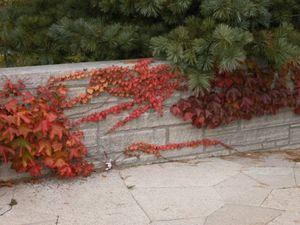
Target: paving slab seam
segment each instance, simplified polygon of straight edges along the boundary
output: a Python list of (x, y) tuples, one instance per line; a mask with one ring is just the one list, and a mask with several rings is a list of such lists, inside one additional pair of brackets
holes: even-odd
[(258, 180), (257, 179), (252, 177), (251, 175), (247, 174), (242, 171), (241, 172), (241, 173), (251, 179), (259, 184), (268, 187), (266, 186), (270, 186), (269, 185)]
[(219, 185), (226, 182), (228, 180), (235, 177), (236, 176), (240, 175), (241, 173), (242, 172), (238, 172), (237, 174), (232, 175), (227, 178), (225, 178), (225, 179), (221, 181), (216, 184), (209, 186), (206, 187), (210, 187), (214, 188)]
[(240, 204), (234, 203), (225, 203), (224, 206), (226, 205), (239, 206), (243, 206), (256, 208), (271, 209), (283, 212), (288, 211), (286, 210), (276, 208), (268, 207), (259, 206), (246, 204), (242, 204), (238, 203)]
[(261, 208), (266, 209), (279, 210), (277, 211), (288, 212), (286, 211), (294, 212), (290, 210), (285, 210), (278, 208), (273, 207), (269, 207), (259, 206)]
[(8, 192), (4, 192), (1, 196), (0, 194), (0, 197), (2, 197), (6, 195), (7, 193)]
[(132, 198), (140, 209), (141, 209), (147, 218), (148, 218), (150, 224), (152, 221), (152, 219), (151, 218), (141, 205), (136, 199), (130, 190), (128, 190), (128, 187), (125, 182), (120, 173), (120, 171), (118, 171), (118, 174), (121, 180), (122, 180), (122, 185), (123, 183), (124, 188), (126, 188), (126, 189), (131, 196)]
[(197, 219), (201, 219), (204, 217), (184, 217), (180, 218), (173, 219), (161, 220), (154, 220), (150, 222), (150, 225), (153, 223), (160, 222), (167, 222), (178, 221), (182, 220)]
[(19, 225), (43, 225), (44, 223), (48, 223), (47, 224), (51, 222), (53, 222), (53, 225), (56, 225), (55, 221), (56, 222), (55, 220), (44, 220), (42, 221), (30, 223), (23, 223)]
[(281, 190), (294, 189), (299, 189), (300, 191), (300, 187), (280, 187), (278, 188), (274, 188), (274, 190)]
[(200, 188), (202, 189), (207, 187), (209, 188), (213, 186), (208, 186), (206, 185), (202, 186), (196, 185), (198, 186), (192, 185), (190, 186), (156, 186), (140, 187), (135, 187), (135, 189), (145, 189), (143, 190), (152, 189), (180, 189), (195, 188)]
[[(269, 224), (284, 214), (282, 212), (280, 215), (276, 216), (272, 219), (271, 220), (266, 222), (265, 225), (268, 225)], [(285, 212), (285, 211), (284, 210), (284, 212)]]
[(204, 225), (206, 225), (207, 221), (209, 217), (210, 216), (219, 210), (223, 208), (226, 204), (223, 204), (222, 206), (215, 210), (207, 216), (206, 216), (204, 221), (203, 224)]
[(296, 170), (295, 172), (296, 166), (298, 164), (295, 163), (293, 167), (293, 172), (295, 184), (295, 187), (300, 187), (300, 184), (298, 184), (296, 176)]
[(140, 187), (135, 187), (135, 189), (145, 189), (143, 190), (152, 189), (186, 189), (191, 188), (196, 189), (200, 188), (198, 189), (209, 188), (214, 188), (215, 185), (209, 185), (211, 186), (205, 185), (202, 186), (198, 185), (191, 185), (189, 186), (160, 186), (162, 187), (156, 186)]
[(271, 190), (268, 194), (263, 200), (261, 203), (260, 205), (259, 203), (259, 207), (265, 208), (262, 206), (263, 204), (268, 198), (274, 190), (275, 189), (271, 189)]
[[(221, 207), (218, 209), (220, 209), (226, 205), (229, 205), (242, 206), (257, 208), (268, 209), (276, 210), (281, 212), (281, 214), (282, 216), (282, 213), (288, 211), (286, 210), (276, 208), (268, 207), (259, 206), (244, 204), (227, 203), (226, 203)], [(211, 214), (208, 216), (209, 217)], [(203, 224), (205, 225), (205, 223)]]

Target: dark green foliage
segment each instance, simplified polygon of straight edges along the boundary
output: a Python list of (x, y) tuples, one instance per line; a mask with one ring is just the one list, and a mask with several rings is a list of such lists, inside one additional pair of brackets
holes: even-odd
[(187, 17), (183, 25), (174, 29), (166, 35), (152, 38), (152, 44), (155, 55), (166, 58), (185, 72), (184, 73), (188, 74), (191, 88), (197, 92), (204, 88), (209, 87), (209, 80), (215, 72), (233, 71), (237, 69), (249, 69), (248, 66), (255, 63), (268, 69), (278, 71), (288, 65), (300, 65), (300, 50), (299, 15), (300, 3), (296, 4), (296, 1), (264, 0), (203, 0), (200, 5), (201, 9), (197, 16), (191, 16)]
[(0, 58), (4, 66), (47, 64), (55, 63), (135, 58), (156, 56), (167, 59), (190, 77), (191, 88), (197, 91), (209, 87), (209, 81), (215, 71), (232, 71), (239, 68), (248, 68), (250, 62), (254, 62), (273, 70), (279, 70), (288, 64), (298, 65), (300, 60), (300, 5), (299, 0), (150, 0), (58, 0), (5, 0), (0, 6)]
[(160, 0), (87, 0), (83, 1), (75, 0), (22, 0), (8, 0), (0, 6), (0, 57), (0, 61), (4, 66), (29, 65), (84, 61), (103, 60), (148, 57), (152, 55), (149, 42), (151, 38), (168, 32), (183, 21), (191, 8), (193, 1), (189, 0), (172, 1)]

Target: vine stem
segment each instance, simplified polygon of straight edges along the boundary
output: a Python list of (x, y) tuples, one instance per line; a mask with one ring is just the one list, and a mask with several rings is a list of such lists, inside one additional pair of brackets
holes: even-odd
[(187, 147), (194, 148), (195, 148), (202, 145), (203, 146), (207, 147), (216, 145), (220, 145), (227, 149), (234, 150), (234, 148), (220, 141), (212, 139), (209, 139), (205, 138), (205, 139), (189, 141), (180, 143), (172, 143), (164, 145), (156, 145), (142, 142), (134, 143), (129, 146), (124, 150), (124, 154), (127, 156), (133, 156), (138, 157), (141, 155), (137, 152), (142, 152), (146, 154), (150, 154), (154, 155), (158, 157), (161, 157), (160, 151), (175, 150), (175, 149), (179, 150)]

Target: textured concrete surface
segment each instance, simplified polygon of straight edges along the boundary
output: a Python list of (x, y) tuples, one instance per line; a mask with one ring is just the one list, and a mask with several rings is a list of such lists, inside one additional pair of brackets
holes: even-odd
[[(255, 152), (216, 158), (201, 159), (197, 158), (172, 162), (142, 166), (120, 170), (114, 170), (104, 173), (95, 173), (91, 177), (83, 179), (66, 181), (53, 179), (44, 179), (38, 182), (20, 183), (11, 188), (0, 188), (0, 225), (123, 225), (300, 225), (300, 191), (299, 180), (300, 166), (299, 162), (300, 156), (299, 151), (288, 152), (278, 151), (276, 152)], [(16, 205), (10, 206), (12, 199), (16, 201)]]

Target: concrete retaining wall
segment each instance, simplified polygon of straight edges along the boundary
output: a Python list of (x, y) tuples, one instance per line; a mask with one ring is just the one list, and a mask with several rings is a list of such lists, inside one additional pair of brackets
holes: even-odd
[[(169, 106), (182, 97), (188, 96), (188, 93), (176, 93), (173, 97), (166, 102), (164, 116), (160, 117), (154, 112), (147, 113), (113, 133), (107, 135), (106, 132), (113, 124), (127, 115), (127, 111), (117, 116), (111, 116), (106, 120), (97, 124), (93, 123), (82, 126), (85, 136), (84, 142), (89, 149), (89, 157), (99, 168), (104, 162), (103, 152), (105, 151), (111, 159), (118, 158), (117, 164), (134, 164), (148, 162), (156, 160), (153, 156), (144, 156), (139, 159), (125, 158), (121, 155), (124, 148), (134, 142), (141, 141), (158, 144), (164, 144), (172, 142), (181, 142), (190, 140), (199, 139), (204, 137), (217, 139), (235, 147), (240, 151), (272, 149), (291, 149), (300, 148), (300, 116), (296, 116), (289, 109), (283, 110), (275, 116), (266, 116), (254, 119), (250, 121), (239, 121), (230, 125), (211, 130), (199, 129), (194, 128), (189, 124), (173, 116), (169, 111)], [(97, 68), (101, 68), (113, 65), (129, 66), (133, 65), (132, 61), (112, 61), (108, 62), (96, 62), (69, 64), (29, 67), (7, 68), (0, 69), (0, 87), (6, 78), (10, 79), (14, 81), (20, 79), (24, 80), (29, 89), (33, 89), (42, 84), (45, 84), (50, 76), (56, 76), (77, 70)], [(107, 108), (124, 100), (109, 96), (102, 96), (92, 100), (91, 104), (75, 107), (74, 109), (66, 111), (67, 115), (71, 118), (77, 118)], [(180, 157), (194, 155), (205, 157), (213, 155), (221, 155), (230, 154), (230, 152), (222, 147), (215, 147), (207, 148), (200, 147), (193, 149), (186, 149), (179, 151), (163, 152), (164, 157)], [(85, 91), (88, 80), (82, 80), (78, 81), (72, 81), (67, 83), (70, 89), (70, 95), (74, 96)]]

